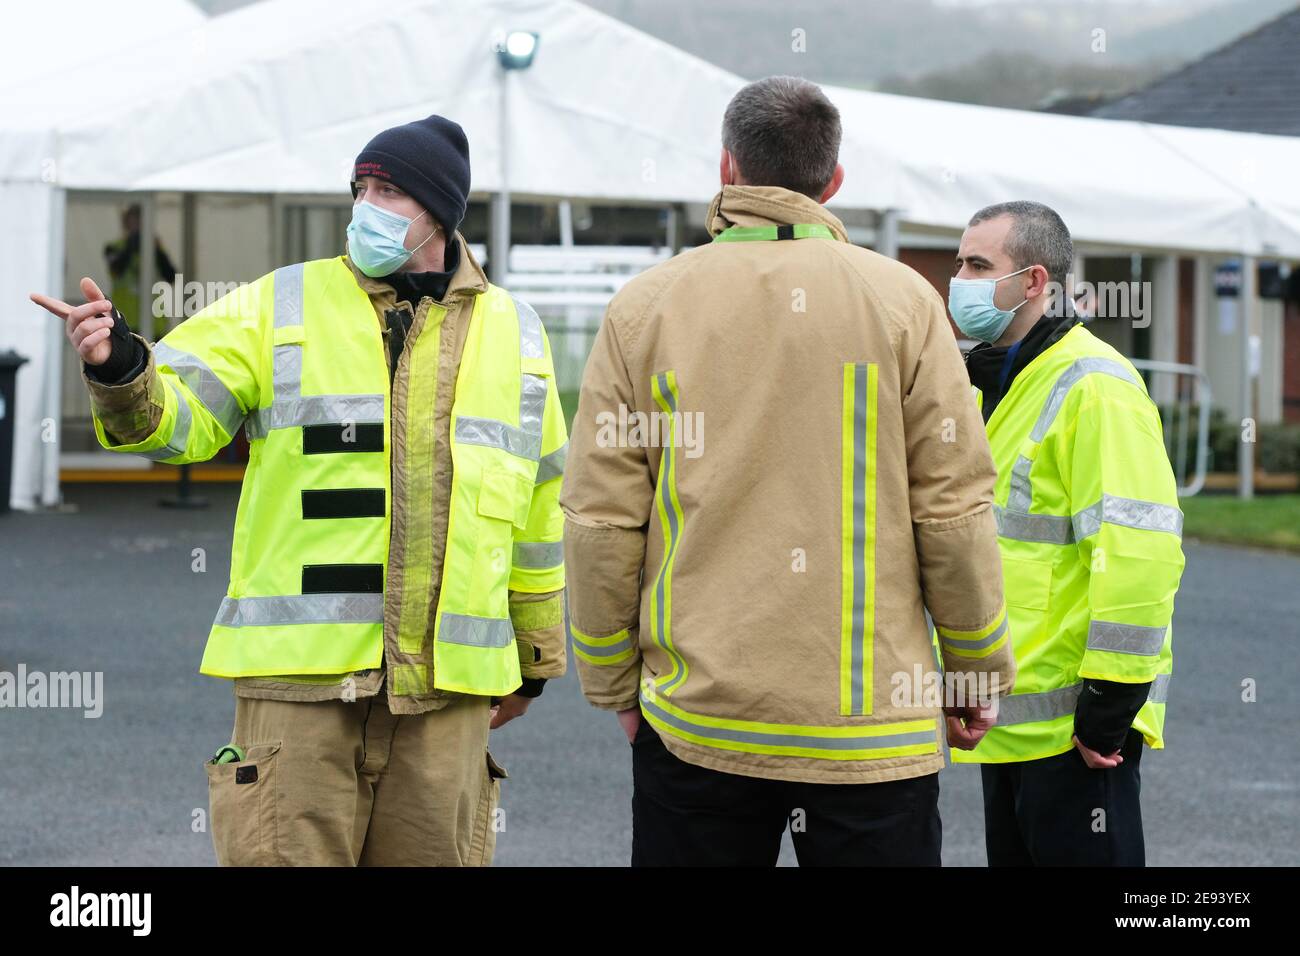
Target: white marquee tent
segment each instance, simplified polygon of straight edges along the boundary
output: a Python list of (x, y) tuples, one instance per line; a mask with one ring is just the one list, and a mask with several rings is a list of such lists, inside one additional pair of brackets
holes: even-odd
[[(20, 371), (12, 501), (17, 508), (58, 501), (57, 431), (41, 424), (59, 418), (56, 350), (67, 348), (57, 323), (25, 300), (29, 290), (62, 294), (67, 191), (333, 194), (344, 190), (352, 158), (376, 130), (437, 111), (460, 121), (470, 137), (476, 194), (508, 187), (517, 195), (665, 203), (706, 201), (715, 190), (722, 108), (743, 80), (571, 0), (392, 0), (377, 8), (338, 0), (267, 0), (223, 16), (182, 24), (134, 49), (107, 49), (91, 66), (5, 87), (0, 96), (0, 297), (0, 350), (13, 347), (33, 361)], [(895, 210), (900, 222), (959, 230), (975, 207), (1011, 197), (1036, 198), (1057, 206), (1080, 240), (1119, 247), (1300, 256), (1300, 210), (1292, 172), (1300, 166), (1300, 143), (1282, 138), (1165, 128), (956, 105), (831, 88), (844, 116), (846, 183), (833, 208)], [(506, 29), (538, 30), (542, 37), (533, 67), (503, 77), (490, 45)], [(1234, 180), (1234, 157), (1259, 147), (1261, 159), (1249, 188)], [(502, 170), (503, 128), (509, 131), (509, 169)], [(508, 122), (499, 107), (509, 90)], [(26, 36), (32, 47), (50, 34)]]
[[(842, 159), (848, 169), (844, 204), (877, 209), (898, 208), (903, 222), (961, 230), (977, 208), (1010, 198), (1033, 198), (1058, 210), (1078, 240), (1127, 248), (1300, 257), (1300, 139), (1000, 109), (827, 87), (827, 92), (840, 109), (845, 130)], [(870, 181), (855, 191), (853, 171)]]
[(106, 56), (123, 49), (137, 49), (143, 44), (199, 26), (206, 18), (189, 0), (131, 0), (130, 16), (125, 16), (121, 4), (106, 3), (101, 0), (59, 0), (55, 2), (7, 3), (4, 12), (4, 29), (8, 40), (0, 64), (0, 89), (7, 90), (14, 84), (22, 84), (67, 70), (70, 60), (93, 51), (96, 56)]
[[(57, 430), (41, 424), (59, 420), (56, 351), (65, 347), (56, 322), (25, 300), (29, 290), (61, 294), (66, 196), (68, 190), (342, 193), (356, 153), (377, 130), (435, 112), (457, 118), (470, 138), (475, 192), (500, 189), (502, 76), (490, 45), (506, 29), (537, 30), (543, 37), (526, 83), (511, 75), (510, 184), (515, 195), (551, 195), (661, 202), (698, 197), (716, 174), (718, 114), (739, 82), (729, 74), (571, 0), (393, 0), (376, 9), (341, 0), (267, 0), (132, 49), (106, 49), (92, 67), (6, 89), (0, 96), (0, 302), (0, 351), (13, 347), (32, 361), (19, 372), (12, 503), (16, 508), (57, 501)], [(56, 33), (49, 30), (26, 38), (33, 43)]]

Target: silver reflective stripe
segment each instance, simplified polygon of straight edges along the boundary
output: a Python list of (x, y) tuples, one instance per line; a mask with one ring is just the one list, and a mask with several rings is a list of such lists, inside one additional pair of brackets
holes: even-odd
[[(274, 291), (274, 312), (273, 323), (276, 328), (300, 327), (303, 323), (303, 264), (299, 263), (276, 270), (273, 281)], [(277, 344), (273, 349), (273, 408), (284, 402), (296, 399), (301, 396), (302, 364), (302, 343)]]
[(1177, 507), (1146, 501), (1103, 494), (1101, 500), (1075, 514), (1072, 520), (1075, 540), (1082, 540), (1099, 531), (1103, 522), (1137, 529), (1168, 532), (1181, 537), (1183, 514)]
[(1153, 656), (1159, 654), (1164, 642), (1167, 627), (1161, 626), (1155, 627), (1123, 624), (1098, 620), (1092, 620), (1088, 626), (1087, 649), (1143, 656)]
[(1029, 512), (1032, 500), (1032, 489), (1030, 477), (1030, 471), (1034, 462), (1021, 454), (1013, 465), (1009, 484), (1008, 509), (1015, 512)]
[(383, 623), (383, 593), (337, 593), (234, 598), (227, 597), (223, 600), (214, 623), (221, 626), (237, 627), (339, 623)]
[(509, 617), (503, 619), (444, 613), (441, 618), (441, 622), (438, 633), (438, 640), (447, 643), (452, 643), (479, 647), (502, 648), (509, 646), (514, 639), (514, 631)]
[(1000, 726), (1045, 721), (1073, 714), (1082, 686), (1082, 682), (1070, 686), (1053, 690), (1034, 693), (1016, 694), (998, 699), (996, 725)]
[(540, 457), (541, 435), (528, 433), (519, 428), (494, 419), (461, 416), (456, 419), (456, 440), (462, 443), (494, 447), (521, 458), (537, 461)]
[(358, 423), (383, 423), (384, 397), (380, 395), (319, 395), (303, 397), (276, 403), (269, 407), (255, 410), (247, 417), (246, 428), (250, 440), (265, 437), (272, 429), (323, 424)]
[(1149, 692), (1148, 701), (1152, 703), (1158, 703), (1162, 704), (1167, 703), (1168, 697), (1168, 690), (1172, 675), (1168, 673), (1158, 674), (1153, 681)]
[(941, 643), (958, 651), (967, 650), (981, 650), (993, 645), (1004, 637), (1008, 628), (1008, 620), (1004, 614), (1003, 620), (995, 631), (983, 638), (972, 640), (963, 639), (940, 632)]
[(302, 364), (302, 349), (299, 343), (276, 345), (273, 350), (273, 404), (278, 404), (282, 402), (298, 398), (301, 394)]
[(162, 461), (182, 454), (186, 448), (192, 422), (192, 412), (186, 399), (173, 389), (172, 394), (177, 403), (177, 411), (171, 436), (165, 444), (157, 449), (139, 452), (140, 456), (156, 461)]
[(1065, 545), (1071, 542), (1073, 533), (1070, 518), (1063, 516), (1033, 514), (1011, 511), (995, 505), (994, 510), (998, 534), (1002, 537), (1015, 540)]
[(539, 484), (562, 476), (567, 456), (568, 445), (567, 441), (557, 450), (541, 457), (535, 482)]
[(303, 325), (303, 281), (304, 263), (298, 263), (276, 269), (273, 280), (274, 296), (274, 327), (279, 328)]
[[(1071, 715), (1075, 712), (1077, 701), (1083, 686), (1082, 682), (1064, 688), (1031, 694), (1015, 694), (998, 700), (997, 726), (1045, 721)], [(1153, 703), (1166, 703), (1171, 674), (1161, 674), (1156, 676), (1149, 691), (1148, 700)]]
[(198, 357), (174, 348), (163, 342), (158, 342), (152, 348), (156, 365), (167, 365), (204, 406), (228, 435), (233, 436), (244, 419), (244, 415), (236, 398), (215, 373)]
[(548, 569), (557, 567), (563, 563), (563, 542), (516, 542), (513, 546), (513, 566), (517, 568), (538, 569)]
[[(1140, 388), (1140, 384), (1121, 363), (1102, 357), (1085, 357), (1076, 360), (1059, 375), (1031, 431), (1030, 438), (1035, 443), (1042, 442), (1060, 410), (1069, 391), (1080, 380), (1088, 374), (1106, 374), (1131, 383)], [(1033, 460), (1020, 454), (1012, 466), (1006, 510), (1009, 516), (1033, 518), (1031, 513), (1032, 487), (1030, 476)], [(1002, 536), (1022, 540), (1065, 544), (1072, 540), (1068, 533), (1063, 541), (1053, 537), (1022, 537), (1013, 533)], [(1047, 533), (1048, 529), (1041, 525), (1027, 532)], [(1069, 531), (1069, 517), (1063, 519)]]
[(572, 634), (575, 643), (584, 654), (595, 657), (611, 657), (629, 651), (632, 647), (630, 635), (617, 642), (607, 645), (598, 645), (590, 644), (577, 634)]
[(863, 670), (866, 636), (866, 570), (864, 553), (866, 537), (866, 506), (864, 488), (867, 464), (866, 457), (869, 422), (868, 415), (870, 369), (867, 363), (855, 363), (853, 375), (853, 455), (851, 472), (852, 488), (852, 606), (850, 645), (850, 692), (849, 711), (853, 714), (862, 714), (866, 712)]
[(1140, 388), (1140, 384), (1123, 365), (1111, 359), (1100, 357), (1085, 357), (1076, 360), (1058, 377), (1031, 433), (1031, 441), (1041, 442), (1052, 424), (1070, 389), (1086, 375), (1095, 373), (1104, 374), (1129, 382)]
[[(519, 415), (519, 426), (484, 417), (456, 416), (455, 437), (456, 442), (497, 448), (515, 456), (534, 461), (540, 461), (543, 427), (543, 419), (548, 387), (546, 377), (524, 372), (521, 381)], [(543, 324), (531, 306), (510, 294), (515, 308), (520, 335), (520, 358), (544, 358)], [(549, 473), (542, 478), (540, 466), (538, 482), (556, 476)], [(552, 455), (563, 453), (564, 447)], [(560, 467), (564, 464), (561, 454)]]
[[(670, 430), (670, 439), (662, 453), (656, 490), (662, 517), (667, 526), (662, 561), (655, 580), (652, 607), (652, 641), (659, 643), (671, 660), (676, 675), (662, 685), (662, 691), (668, 693), (680, 686), (686, 675), (685, 661), (671, 645), (671, 621), (667, 609), (667, 588), (682, 531), (673, 497), (675, 491), (676, 457), (674, 450), (675, 435)], [(666, 372), (657, 376), (659, 394), (675, 428), (678, 399)]]
[(271, 410), (258, 408), (251, 411), (245, 420), (245, 431), (246, 437), (249, 441), (265, 438), (269, 432), (269, 425), (263, 423), (263, 416), (266, 415), (269, 422), (269, 414)]
[(878, 735), (836, 736), (773, 733), (710, 725), (691, 721), (665, 710), (643, 692), (640, 697), (641, 705), (663, 723), (699, 738), (707, 745), (709, 740), (736, 742), (757, 745), (828, 750), (868, 750), (930, 744), (938, 747), (936, 730), (926, 730)]
[(525, 302), (511, 294), (510, 297), (516, 309), (520, 334), (520, 353), (523, 358), (544, 358), (543, 333), (542, 324), (535, 310)]
[[(245, 422), (246, 437), (250, 440), (265, 438), (271, 430), (300, 424), (298, 412), (294, 405), (301, 397), (302, 361), (302, 343), (288, 343), (273, 346), (272, 405), (251, 410)], [(276, 329), (303, 325), (303, 276), (304, 264), (299, 263), (276, 269), (273, 278), (273, 324)]]
[(520, 428), (527, 433), (536, 435), (540, 438), (543, 426), (543, 415), (547, 394), (546, 378), (531, 374), (524, 374), (522, 378), (520, 405)]

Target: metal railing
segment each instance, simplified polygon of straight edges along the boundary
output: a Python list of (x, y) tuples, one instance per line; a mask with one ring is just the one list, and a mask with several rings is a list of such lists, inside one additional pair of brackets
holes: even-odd
[(510, 250), (510, 270), (504, 285), (537, 309), (550, 338), (558, 388), (563, 393), (576, 393), (581, 383), (582, 373), (606, 307), (613, 296), (637, 274), (671, 257), (671, 250), (663, 247), (551, 246), (515, 245)]
[[(1193, 365), (1133, 358), (1130, 363), (1147, 377), (1149, 391), (1154, 395), (1162, 395), (1167, 389), (1151, 387), (1154, 376), (1173, 375), (1172, 390), (1175, 399), (1169, 406), (1157, 401), (1160, 411), (1166, 448), (1178, 483), (1178, 495), (1193, 496), (1203, 489), (1206, 477), (1209, 445), (1209, 422), (1213, 395), (1208, 377), (1204, 371)], [(1192, 452), (1189, 432), (1193, 406), (1196, 407), (1197, 427), (1194, 455), (1194, 470), (1189, 483), (1188, 478), (1188, 459)]]

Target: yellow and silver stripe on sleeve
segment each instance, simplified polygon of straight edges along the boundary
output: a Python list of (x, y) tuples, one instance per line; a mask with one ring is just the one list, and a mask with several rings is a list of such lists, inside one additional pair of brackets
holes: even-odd
[(573, 648), (576, 656), (590, 664), (601, 666), (608, 666), (622, 663), (634, 656), (636, 649), (630, 637), (630, 631), (626, 628), (610, 635), (597, 637), (586, 634), (571, 625), (569, 629), (573, 639)]
[(989, 624), (976, 630), (962, 630), (936, 625), (944, 653), (972, 659), (984, 658), (1002, 648), (1007, 643), (1009, 632), (1005, 604)]

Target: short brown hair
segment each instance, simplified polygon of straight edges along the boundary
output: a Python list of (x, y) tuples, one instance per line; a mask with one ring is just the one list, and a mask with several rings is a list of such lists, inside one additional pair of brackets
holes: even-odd
[(816, 84), (798, 77), (772, 76), (746, 85), (731, 100), (725, 111), (722, 126), (722, 144), (732, 155), (745, 179), (755, 185), (784, 187), (818, 200), (834, 175), (842, 136), (839, 111)]
[(1073, 249), (1071, 236), (1064, 222), (1057, 212), (1044, 204), (1026, 200), (999, 203), (985, 207), (974, 214), (968, 225), (973, 226), (1005, 215), (1012, 219), (1012, 224), (1004, 243), (1004, 250), (1016, 268), (1021, 269), (1037, 264), (1043, 265), (1049, 274), (1050, 279), (1064, 287), (1073, 264)]

